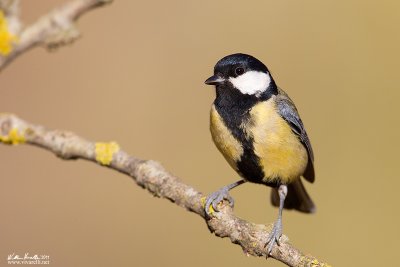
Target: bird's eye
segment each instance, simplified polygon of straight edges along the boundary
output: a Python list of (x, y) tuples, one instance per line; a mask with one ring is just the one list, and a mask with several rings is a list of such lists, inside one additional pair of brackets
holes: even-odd
[(238, 75), (240, 75), (244, 73), (244, 68), (240, 67), (239, 67), (235, 69), (235, 73)]

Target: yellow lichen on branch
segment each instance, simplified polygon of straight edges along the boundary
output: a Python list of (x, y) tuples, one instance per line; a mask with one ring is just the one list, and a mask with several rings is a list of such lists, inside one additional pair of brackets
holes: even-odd
[(15, 36), (9, 31), (8, 27), (8, 23), (3, 11), (1, 9), (0, 11), (0, 54), (6, 56), (12, 51), (12, 44), (16, 42), (17, 40), (16, 36)]
[(332, 267), (332, 266), (326, 263), (325, 263), (318, 261), (316, 258), (304, 256), (300, 258), (300, 266), (315, 267)]
[(16, 145), (18, 144), (25, 143), (25, 136), (22, 134), (20, 134), (17, 128), (14, 128), (9, 131), (8, 135), (2, 136), (4, 135), (0, 135), (0, 142), (2, 142), (6, 144)]
[[(202, 197), (204, 198), (201, 198), (201, 203), (204, 209), (206, 202), (207, 198), (206, 197)], [(211, 214), (215, 212), (215, 211), (212, 205), (211, 205), (209, 209), (209, 213)]]
[(120, 150), (120, 148), (118, 144), (114, 142), (109, 142), (111, 143), (96, 143), (95, 145), (96, 161), (103, 165), (110, 165), (111, 162), (113, 158), (114, 154)]

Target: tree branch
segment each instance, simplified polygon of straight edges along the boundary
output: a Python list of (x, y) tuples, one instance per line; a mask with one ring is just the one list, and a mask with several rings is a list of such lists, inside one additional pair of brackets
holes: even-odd
[[(40, 18), (34, 23), (26, 28), (20, 33), (15, 30), (19, 31), (19, 25), (10, 31), (17, 36), (17, 40), (13, 46), (11, 52), (5, 55), (0, 55), (0, 72), (14, 59), (21, 54), (38, 45), (44, 45), (50, 49), (54, 49), (66, 44), (70, 44), (80, 36), (79, 32), (75, 26), (74, 23), (79, 17), (88, 11), (111, 2), (113, 0), (73, 0), (56, 9)], [(19, 22), (18, 12), (5, 12), (10, 26), (16, 23), (10, 23), (14, 21)], [(6, 3), (11, 2), (16, 6), (19, 2), (16, 0), (1, 0), (0, 4), (4, 2)], [(7, 5), (1, 4), (0, 8)], [(18, 6), (13, 8), (17, 10)]]
[[(233, 211), (227, 203), (221, 203), (220, 212), (214, 212), (212, 218), (206, 218), (204, 210), (204, 195), (166, 171), (159, 163), (151, 160), (142, 160), (132, 156), (121, 150), (116, 143), (96, 143), (88, 141), (70, 132), (55, 130), (48, 130), (43, 127), (26, 122), (11, 114), (0, 114), (0, 142), (8, 144), (25, 143), (41, 147), (52, 152), (62, 159), (83, 159), (97, 163), (131, 176), (138, 185), (144, 188), (155, 196), (166, 199), (204, 218), (211, 232), (220, 237), (229, 237), (232, 243), (240, 245), (247, 255), (267, 257), (265, 245), (267, 237), (272, 226), (259, 225), (246, 221), (235, 216)], [(282, 236), (280, 246), (275, 246), (269, 256), (290, 266), (329, 266), (328, 264), (321, 262), (312, 256), (304, 254), (289, 243), (287, 236)]]

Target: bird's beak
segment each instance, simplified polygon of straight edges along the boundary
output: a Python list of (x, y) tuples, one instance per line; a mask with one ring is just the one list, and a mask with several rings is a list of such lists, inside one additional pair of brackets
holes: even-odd
[(217, 85), (222, 84), (225, 80), (225, 79), (219, 76), (215, 75), (214, 75), (210, 77), (205, 81), (205, 84), (210, 85)]

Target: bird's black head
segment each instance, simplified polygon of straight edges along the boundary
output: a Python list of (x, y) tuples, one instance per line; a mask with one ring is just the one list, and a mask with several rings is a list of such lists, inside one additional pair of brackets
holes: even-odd
[(249, 55), (240, 53), (227, 56), (218, 61), (214, 68), (214, 75), (205, 81), (206, 84), (211, 85), (216, 85), (216, 87), (224, 87), (224, 90), (238, 90), (241, 94), (261, 97), (266, 94), (276, 94), (277, 89), (272, 77), (269, 72), (268, 68), (259, 60)]

